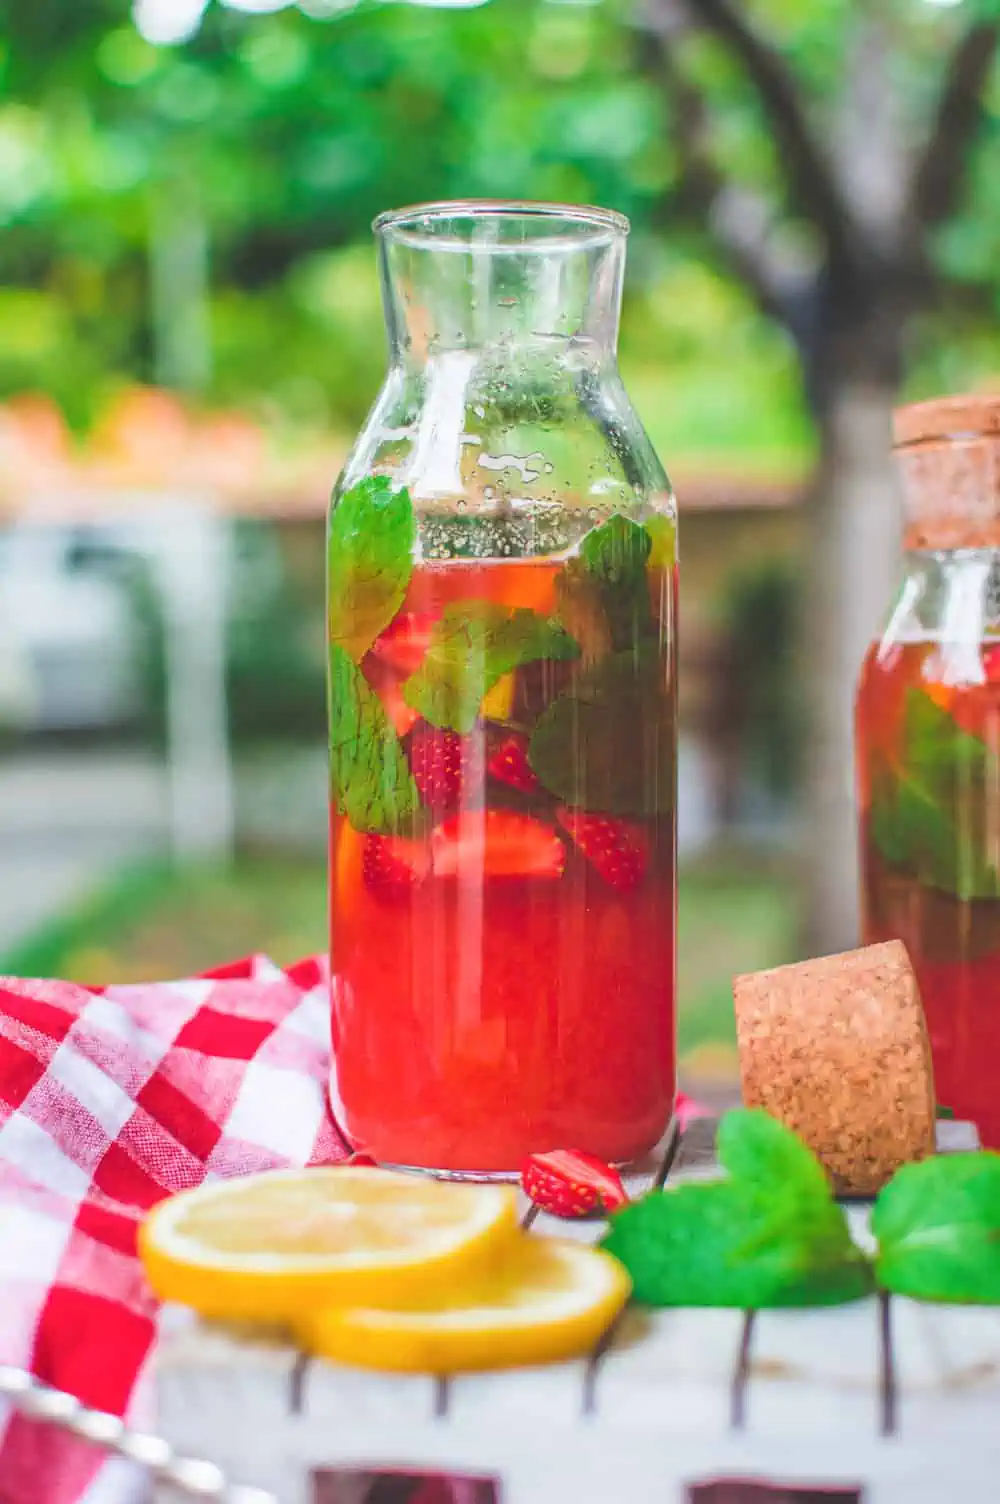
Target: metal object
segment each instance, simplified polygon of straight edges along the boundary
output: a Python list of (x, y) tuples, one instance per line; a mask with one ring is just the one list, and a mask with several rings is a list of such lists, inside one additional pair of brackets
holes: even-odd
[(119, 1417), (87, 1407), (73, 1396), (43, 1384), (27, 1371), (14, 1367), (0, 1365), (0, 1398), (8, 1399), (19, 1412), (29, 1418), (52, 1424), (73, 1435), (102, 1447), (113, 1455), (142, 1466), (157, 1480), (169, 1484), (194, 1497), (218, 1504), (279, 1504), (274, 1495), (264, 1490), (230, 1483), (216, 1465), (208, 1461), (180, 1456), (163, 1438), (132, 1429)]

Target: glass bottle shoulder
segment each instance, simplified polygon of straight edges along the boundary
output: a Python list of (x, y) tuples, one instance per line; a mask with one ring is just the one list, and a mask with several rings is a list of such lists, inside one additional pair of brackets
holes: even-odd
[(668, 479), (623, 386), (614, 362), (564, 339), (509, 351), (451, 350), (413, 366), (395, 365), (390, 371), (340, 477), (335, 497), (370, 473), (382, 473), (408, 488), (419, 519), (463, 532), (474, 526), (490, 554), (557, 553), (576, 544), (590, 528), (618, 512), (642, 521), (652, 514), (676, 512)]

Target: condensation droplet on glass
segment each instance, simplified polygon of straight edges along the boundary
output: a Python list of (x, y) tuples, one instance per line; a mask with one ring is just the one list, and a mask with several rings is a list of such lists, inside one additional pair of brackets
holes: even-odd
[(598, 508), (593, 506), (588, 509), (588, 515), (590, 519), (596, 521), (600, 514)]
[(544, 466), (544, 473), (549, 474), (553, 473), (554, 469), (554, 465), (550, 462), (546, 462)]
[(483, 493), (485, 500), (493, 500), (495, 496), (495, 488), (491, 486), (484, 487)]
[(464, 498), (457, 499), (456, 510), (460, 513), (467, 511), (467, 504)]

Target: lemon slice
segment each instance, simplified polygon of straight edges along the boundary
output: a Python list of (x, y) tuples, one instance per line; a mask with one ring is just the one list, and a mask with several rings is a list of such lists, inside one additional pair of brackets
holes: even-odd
[(480, 707), (480, 713), (483, 719), (490, 719), (503, 722), (509, 718), (513, 702), (516, 679), (514, 672), (510, 672), (501, 676), (483, 698)]
[(164, 1201), (151, 1212), (140, 1230), (139, 1250), (150, 1283), (161, 1298), (186, 1303), (210, 1318), (283, 1321), (325, 1302), (401, 1303), (442, 1295), (457, 1281), (473, 1277), (519, 1236), (514, 1191), (504, 1186), (447, 1184), (366, 1167), (267, 1172), (199, 1187)]
[(431, 1308), (405, 1310), (370, 1307), (327, 1307), (296, 1323), (296, 1335), (306, 1351), (338, 1362), (392, 1371), (442, 1374), (557, 1361), (586, 1353), (597, 1343), (627, 1301), (631, 1286), (624, 1268), (611, 1255), (565, 1240), (524, 1236), (487, 1275), (451, 1289), (445, 1300)]

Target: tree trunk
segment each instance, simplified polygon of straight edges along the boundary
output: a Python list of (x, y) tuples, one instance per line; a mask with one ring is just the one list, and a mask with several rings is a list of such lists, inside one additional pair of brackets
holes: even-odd
[(890, 427), (896, 387), (884, 372), (876, 376), (842, 378), (828, 387), (821, 419), (822, 459), (808, 509), (808, 559), (803, 640), (806, 646), (803, 682), (807, 703), (810, 740), (805, 797), (805, 954), (829, 954), (859, 944), (857, 827), (854, 778), (853, 701), (861, 662), (892, 601), (898, 577), (901, 523), (899, 499), (890, 452)]

